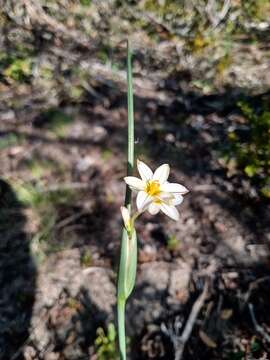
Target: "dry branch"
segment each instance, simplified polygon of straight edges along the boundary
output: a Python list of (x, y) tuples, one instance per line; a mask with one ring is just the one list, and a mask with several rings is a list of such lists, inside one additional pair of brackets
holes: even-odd
[(204, 287), (203, 291), (193, 305), (192, 309), (187, 321), (183, 332), (178, 342), (175, 354), (175, 360), (181, 360), (182, 358), (185, 346), (190, 336), (194, 326), (195, 322), (204, 303), (208, 295), (209, 283), (210, 282), (206, 281)]

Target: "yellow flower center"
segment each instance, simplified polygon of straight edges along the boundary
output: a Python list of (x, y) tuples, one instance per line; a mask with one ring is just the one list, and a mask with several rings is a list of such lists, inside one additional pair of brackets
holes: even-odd
[(150, 196), (156, 196), (160, 194), (161, 190), (160, 191), (160, 186), (159, 181), (155, 180), (150, 180), (149, 182), (148, 180), (145, 188), (145, 192)]

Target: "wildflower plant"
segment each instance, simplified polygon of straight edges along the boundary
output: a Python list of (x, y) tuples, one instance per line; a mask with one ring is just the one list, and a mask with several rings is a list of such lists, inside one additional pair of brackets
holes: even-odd
[[(128, 106), (128, 156), (127, 175), (124, 179), (126, 186), (125, 206), (120, 207), (124, 226), (122, 232), (119, 269), (118, 276), (117, 301), (118, 332), (120, 356), (121, 360), (126, 360), (125, 316), (125, 308), (126, 302), (134, 287), (136, 275), (137, 263), (137, 236), (135, 226), (135, 221), (143, 212), (147, 211), (154, 216), (160, 211), (176, 221), (180, 218), (176, 206), (182, 203), (184, 194), (188, 192), (187, 188), (177, 183), (172, 183), (168, 182), (170, 168), (168, 164), (164, 164), (160, 166), (153, 172), (148, 165), (137, 159), (137, 168), (140, 178), (133, 176), (134, 158), (134, 118), (133, 95), (132, 76), (131, 53), (128, 42), (127, 57)], [(132, 192), (137, 193), (136, 202), (137, 209), (133, 212), (131, 208)]]

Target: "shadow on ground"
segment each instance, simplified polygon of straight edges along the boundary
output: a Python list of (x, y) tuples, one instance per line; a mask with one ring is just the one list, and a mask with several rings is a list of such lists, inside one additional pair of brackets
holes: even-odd
[(0, 359), (4, 360), (9, 359), (23, 359), (22, 350), (22, 346), (28, 338), (33, 304), (35, 297), (36, 269), (31, 254), (29, 240), (24, 230), (25, 220), (22, 206), (16, 197), (14, 190), (7, 182), (0, 180), (0, 226), (1, 230), (0, 249), (0, 286), (1, 290), (0, 299)]

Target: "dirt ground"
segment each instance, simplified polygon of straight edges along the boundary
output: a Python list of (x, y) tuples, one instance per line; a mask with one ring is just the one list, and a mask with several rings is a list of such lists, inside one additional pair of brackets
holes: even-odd
[[(31, 41), (40, 63), (48, 64), (54, 69), (48, 78), (36, 70), (24, 81), (18, 82), (1, 75), (0, 136), (0, 206), (1, 249), (0, 254), (0, 359), (42, 359), (47, 360), (116, 359), (113, 354), (98, 357), (96, 341), (98, 327), (105, 329), (115, 321), (115, 289), (121, 229), (120, 207), (123, 203), (125, 189), (123, 179), (126, 173), (127, 115), (125, 74), (124, 70), (125, 50), (120, 42), (122, 33), (110, 42), (120, 45), (109, 53), (109, 61), (117, 59), (119, 68), (101, 62), (95, 50), (86, 48), (83, 38), (74, 37), (46, 27), (46, 17), (40, 34), (51, 33), (51, 38), (39, 38), (39, 31)], [(183, 332), (197, 300), (205, 294), (192, 331), (185, 344), (183, 359), (268, 359), (270, 352), (270, 291), (269, 260), (270, 230), (269, 201), (260, 197), (251, 183), (239, 173), (224, 166), (221, 154), (226, 145), (228, 129), (240, 125), (243, 120), (237, 104), (243, 98), (256, 106), (269, 99), (269, 47), (235, 42), (232, 51), (233, 62), (222, 76), (214, 78), (211, 91), (199, 89), (196, 80), (211, 77), (203, 56), (194, 55), (188, 65), (179, 54), (181, 42), (164, 41), (154, 44), (138, 31), (131, 36), (134, 43), (134, 84), (136, 156), (154, 168), (163, 163), (171, 165), (171, 180), (183, 184), (190, 190), (180, 208), (180, 220), (176, 223), (160, 214), (154, 217), (146, 213), (138, 220), (139, 260), (136, 287), (127, 305), (127, 330), (130, 359), (176, 359), (177, 352), (183, 345)], [(20, 29), (24, 41), (30, 35), (10, 11), (11, 22), (6, 23), (6, 30)], [(10, 46), (8, 36), (3, 45)]]

